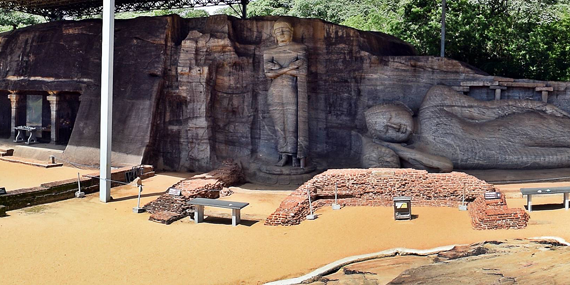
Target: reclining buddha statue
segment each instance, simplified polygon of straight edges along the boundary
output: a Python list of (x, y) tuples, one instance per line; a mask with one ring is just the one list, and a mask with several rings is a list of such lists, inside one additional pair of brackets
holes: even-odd
[(374, 106), (365, 112), (368, 134), (363, 137), (363, 152), (362, 162), (364, 167), (398, 167), (402, 166), (441, 172), (448, 172), (454, 169), (533, 169), (570, 167), (570, 115), (554, 105), (536, 101), (515, 99), (492, 101), (480, 101), (456, 92), (447, 86), (434, 86), (427, 93), (415, 117), (410, 109), (399, 102)]

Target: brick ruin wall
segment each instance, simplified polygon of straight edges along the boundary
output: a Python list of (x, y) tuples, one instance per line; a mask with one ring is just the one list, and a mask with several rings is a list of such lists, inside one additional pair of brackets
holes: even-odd
[[(78, 191), (78, 179), (63, 180), (45, 183), (37, 187), (17, 189), (0, 196), (0, 205), (5, 206), (5, 210), (14, 210), (26, 207), (48, 203), (69, 199), (75, 197), (75, 192)], [(80, 177), (81, 191), (87, 194), (99, 191), (99, 173), (91, 173)], [(113, 169), (111, 172), (111, 179), (115, 181), (126, 182), (126, 173), (132, 171), (132, 167), (123, 167), (125, 168)], [(149, 165), (143, 165), (142, 171), (139, 175), (142, 180), (155, 175), (153, 167)], [(112, 183), (112, 188), (121, 184), (118, 183)]]
[(180, 195), (172, 195), (167, 192), (158, 197), (157, 199), (143, 206), (151, 215), (148, 220), (165, 224), (169, 224), (193, 213), (193, 207), (186, 203), (193, 198), (205, 198), (216, 199), (220, 197), (231, 195), (231, 190), (225, 188), (244, 181), (244, 174), (240, 165), (230, 161), (226, 161), (217, 169), (204, 174), (194, 176), (191, 178), (182, 180), (171, 187), (180, 191)]
[(526, 227), (530, 218), (529, 214), (522, 209), (518, 208), (508, 208), (505, 197), (501, 192), (501, 199), (486, 200), (482, 197), (478, 197), (475, 201), (469, 204), (469, 213), (471, 217), (472, 227), (477, 230), (500, 229), (521, 229)]
[(460, 205), (464, 194), (467, 204), (483, 197), (485, 192), (496, 192), (494, 186), (467, 174), (459, 172), (445, 173), (429, 173), (423, 170), (405, 169), (343, 169), (341, 170), (329, 170), (315, 177), (304, 184), (286, 198), (277, 210), (266, 219), (265, 224), (274, 226), (281, 225), (287, 226), (300, 224), (310, 212), (307, 192), (310, 193), (312, 205), (315, 210), (322, 207), (332, 205), (336, 187), (338, 198), (337, 203), (342, 206), (393, 206), (393, 197), (406, 196), (411, 197), (413, 206), (448, 207), (456, 207)]

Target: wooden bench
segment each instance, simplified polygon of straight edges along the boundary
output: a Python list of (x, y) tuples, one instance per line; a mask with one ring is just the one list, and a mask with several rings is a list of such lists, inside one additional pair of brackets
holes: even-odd
[(527, 195), (527, 209), (530, 213), (532, 210), (532, 195), (558, 194), (563, 194), (564, 198), (563, 197), (563, 202), (566, 210), (570, 209), (569, 208), (569, 199), (570, 187), (543, 187), (539, 188), (520, 188), (522, 195)]
[(232, 226), (236, 226), (240, 221), (240, 210), (249, 205), (249, 203), (238, 202), (218, 200), (214, 199), (202, 198), (195, 198), (187, 202), (190, 205), (196, 206), (195, 209), (194, 219), (195, 223), (203, 222), (204, 218), (204, 207), (206, 206), (223, 208), (232, 209)]

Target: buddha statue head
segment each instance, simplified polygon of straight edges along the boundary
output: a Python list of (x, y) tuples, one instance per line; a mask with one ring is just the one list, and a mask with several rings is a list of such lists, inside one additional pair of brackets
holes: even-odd
[(398, 101), (397, 103), (383, 104), (372, 107), (365, 111), (365, 117), (366, 123), (369, 133), (373, 138), (388, 142), (400, 143), (408, 141), (413, 133), (414, 127), (413, 112), (408, 107)]
[(283, 18), (279, 18), (275, 23), (273, 27), (273, 34), (278, 44), (279, 45), (283, 45), (287, 44), (291, 42), (293, 37), (293, 29), (292, 24), (287, 21), (287, 20)]

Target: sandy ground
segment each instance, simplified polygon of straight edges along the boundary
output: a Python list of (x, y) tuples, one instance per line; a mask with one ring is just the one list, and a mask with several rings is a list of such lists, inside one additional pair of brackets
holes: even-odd
[(0, 187), (5, 187), (7, 191), (23, 188), (35, 187), (47, 182), (77, 178), (77, 173), (86, 174), (97, 172), (97, 170), (83, 170), (74, 168), (66, 167), (45, 168), (26, 165), (23, 164), (0, 161)]
[[(327, 207), (318, 211), (318, 219), (290, 227), (269, 227), (263, 225), (263, 219), (278, 207), (280, 201), (288, 195), (289, 191), (262, 191), (259, 186), (248, 184), (232, 189), (236, 194), (223, 199), (249, 202), (250, 206), (242, 211), (243, 224), (232, 228), (229, 211), (206, 209), (207, 218), (200, 225), (185, 219), (167, 226), (147, 221), (149, 214), (133, 214), (132, 209), (136, 204), (136, 187), (126, 186), (112, 189), (113, 203), (102, 204), (96, 195), (8, 212), (9, 217), (0, 218), (0, 256), (2, 260), (0, 271), (0, 284), (258, 284), (269, 281), (298, 276), (336, 260), (353, 255), (375, 252), (396, 247), (424, 249), (453, 244), (464, 244), (487, 240), (543, 236), (558, 236), (570, 240), (569, 211), (565, 211), (560, 205), (539, 205), (561, 203), (562, 197), (536, 197), (529, 227), (523, 230), (478, 231), (471, 229), (469, 214), (454, 208), (412, 207), (415, 219), (408, 221), (394, 221), (391, 207), (351, 207), (335, 211)], [(172, 174), (164, 173), (144, 181), (143, 203), (153, 200), (168, 187), (191, 174)], [(510, 207), (523, 207), (525, 199), (508, 199)]]

